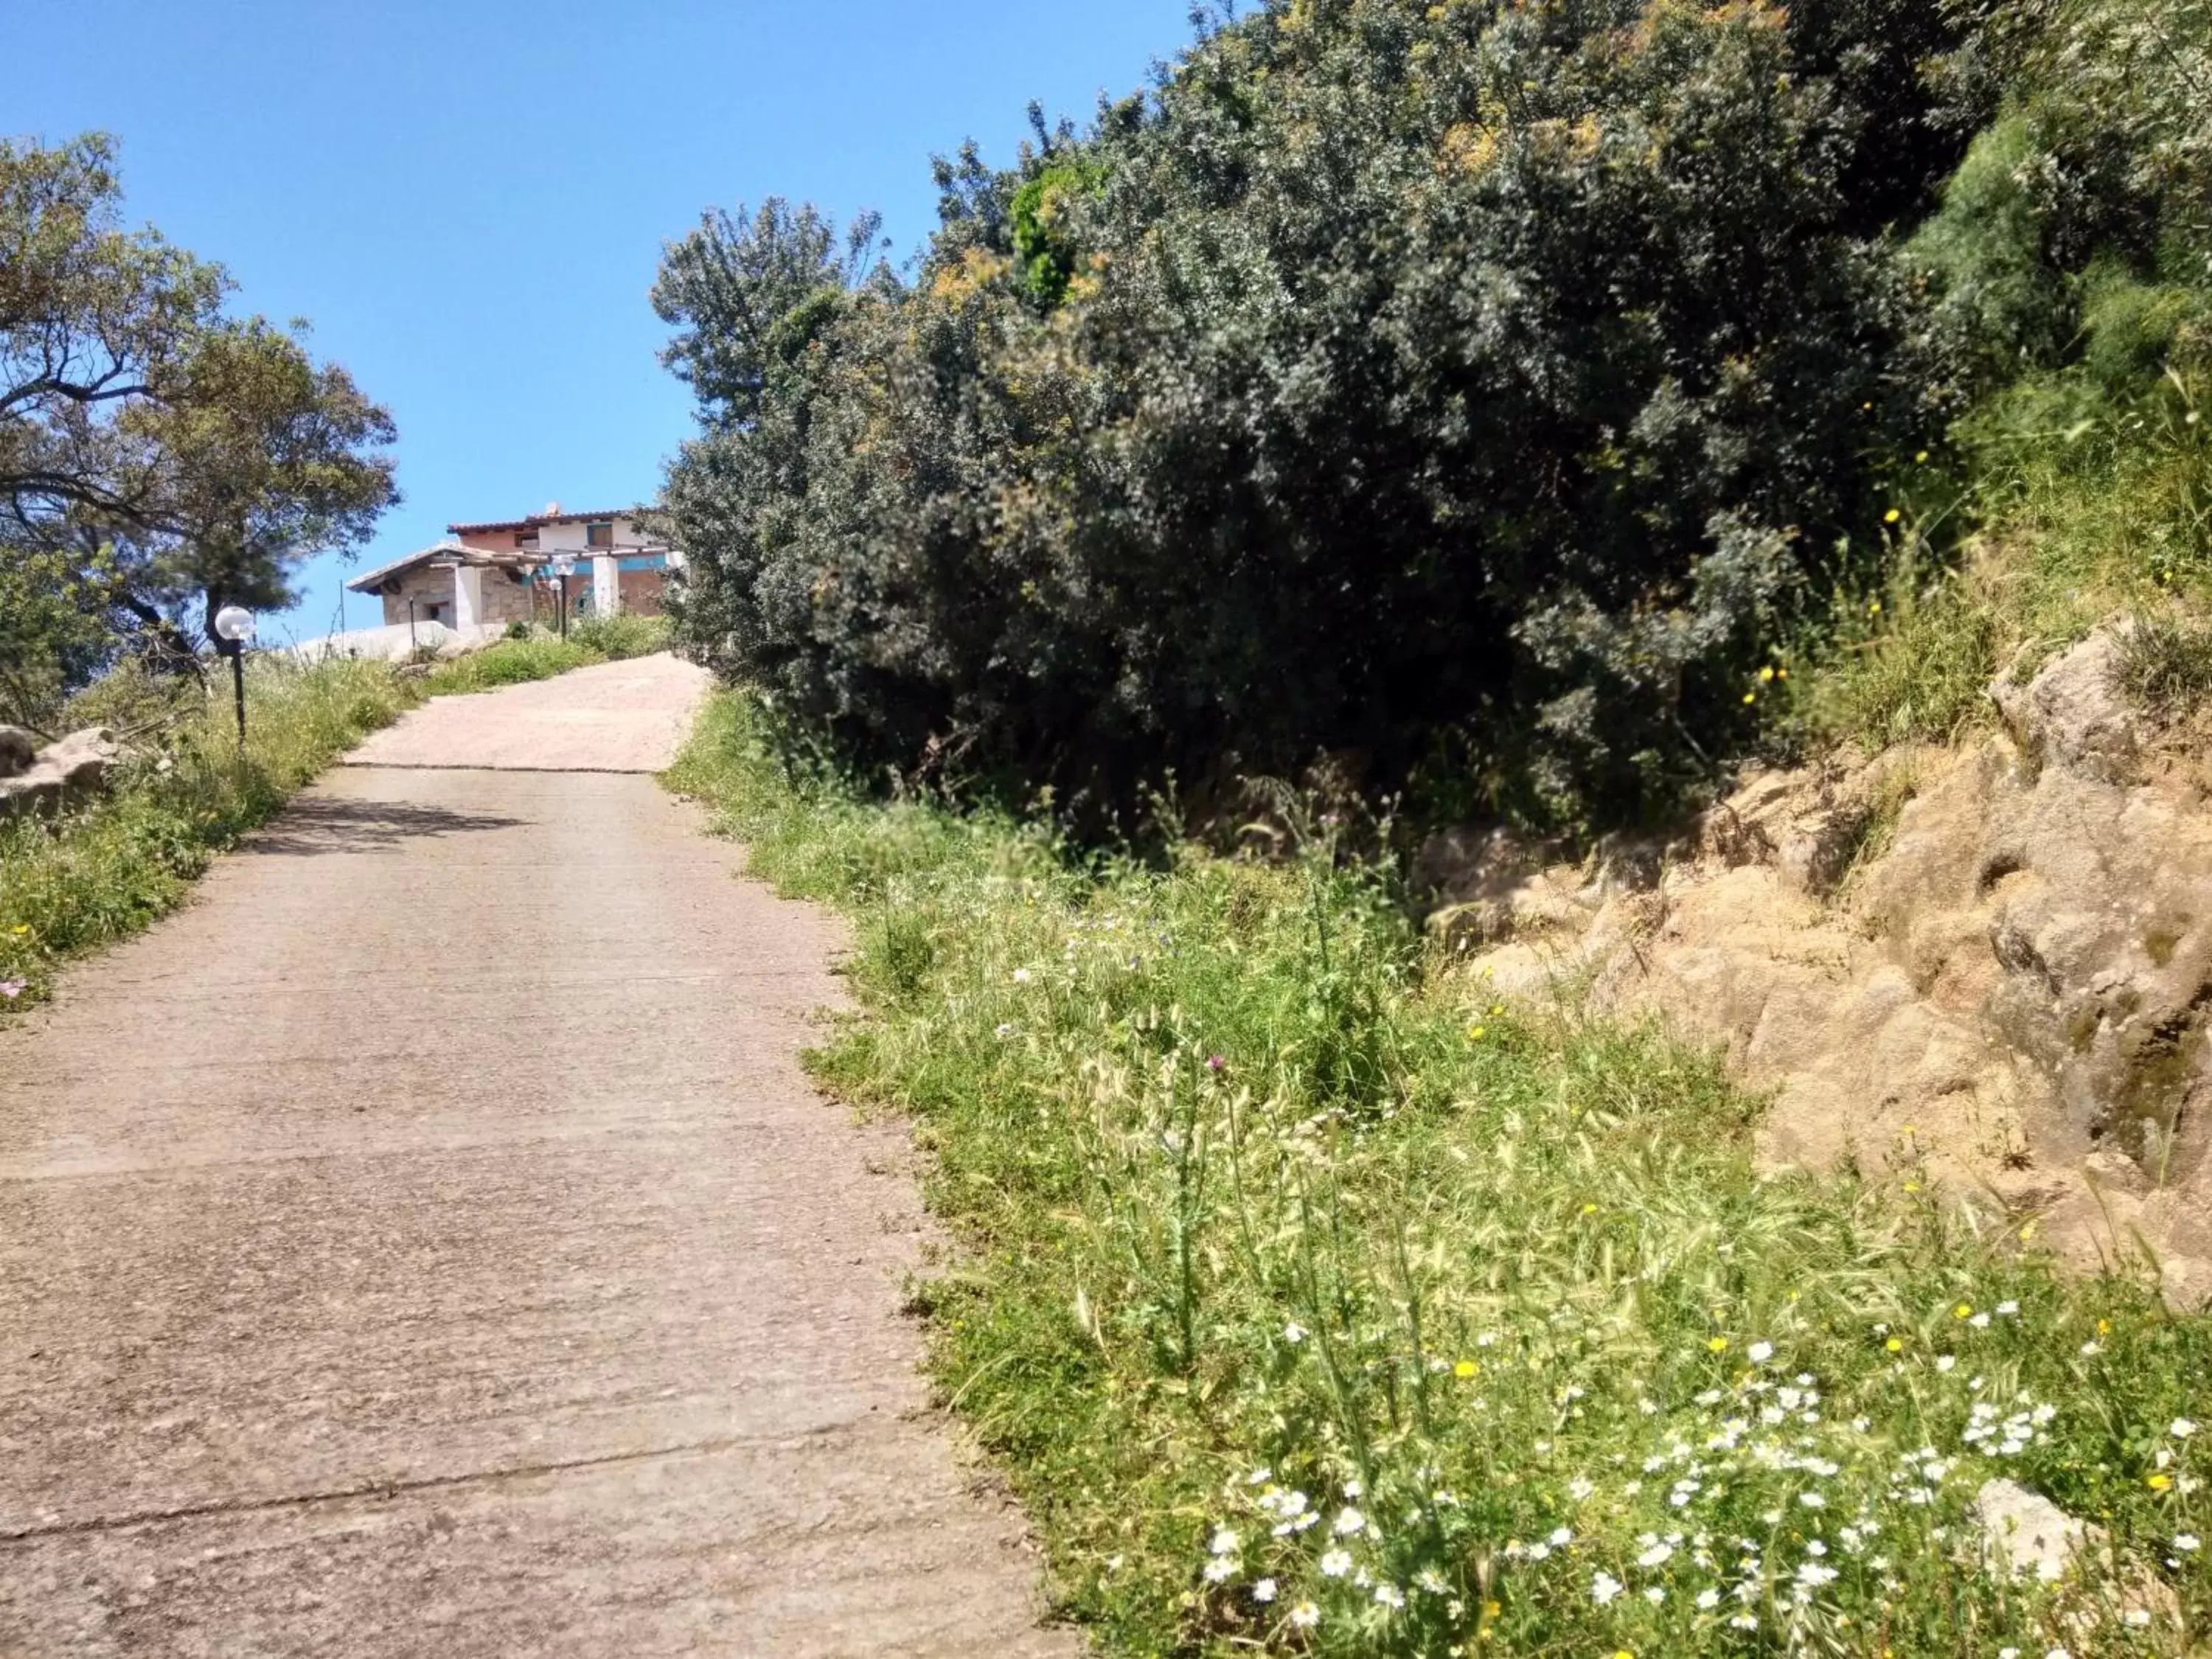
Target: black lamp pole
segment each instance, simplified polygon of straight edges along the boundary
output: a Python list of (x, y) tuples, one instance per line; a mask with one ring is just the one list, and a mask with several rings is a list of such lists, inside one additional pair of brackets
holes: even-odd
[(246, 739), (246, 714), (243, 670), (244, 641), (228, 641), (234, 684), (235, 714), (239, 745), (243, 750)]

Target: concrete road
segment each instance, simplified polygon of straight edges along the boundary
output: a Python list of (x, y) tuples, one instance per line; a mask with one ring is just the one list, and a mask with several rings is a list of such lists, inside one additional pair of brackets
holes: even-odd
[(56, 1003), (0, 1030), (0, 1656), (247, 1656), (1065, 1655), (1079, 1644), (1035, 1625), (1035, 1568), (1012, 1512), (959, 1456), (916, 1379), (917, 1336), (896, 1310), (923, 1227), (898, 1132), (862, 1129), (811, 1091), (795, 1062), (811, 1009), (834, 1000), (830, 925), (733, 875), (738, 856), (653, 781), (702, 688), (695, 672), (662, 658), (428, 707), (374, 742), (209, 877), (197, 903), (66, 979)]

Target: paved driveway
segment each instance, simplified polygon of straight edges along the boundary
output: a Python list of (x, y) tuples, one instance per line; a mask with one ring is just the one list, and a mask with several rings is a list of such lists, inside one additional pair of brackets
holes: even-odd
[(644, 774), (665, 762), (702, 687), (695, 671), (661, 658), (428, 707), (366, 746), (245, 850), (220, 862), (191, 908), (67, 977), (58, 1001), (0, 1031), (0, 1655), (291, 1656), (1061, 1655), (1078, 1644), (1034, 1625), (1035, 1569), (1013, 1516), (958, 1459), (915, 1377), (916, 1336), (895, 1310), (921, 1225), (899, 1133), (860, 1128), (809, 1089), (795, 1062), (837, 940), (822, 917), (732, 878), (736, 857)]

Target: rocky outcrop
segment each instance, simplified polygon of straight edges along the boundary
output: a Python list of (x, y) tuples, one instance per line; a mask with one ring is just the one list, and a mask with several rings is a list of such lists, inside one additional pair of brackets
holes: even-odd
[(102, 791), (121, 751), (112, 732), (105, 728), (88, 728), (70, 734), (21, 760), (30, 735), (13, 727), (0, 727), (0, 819), (34, 811), (63, 810)]
[(1564, 866), (1499, 844), (1468, 865), (1433, 851), (1437, 935), (1463, 952), (1466, 969), (1509, 992), (1548, 996), (1568, 986), (1613, 1008), (1656, 1011), (1694, 1038), (1723, 1043), (1748, 1083), (1774, 1093), (1759, 1144), (1765, 1164), (1922, 1173), (2021, 1222), (2034, 1217), (2057, 1246), (2083, 1263), (2156, 1261), (2170, 1299), (2192, 1306), (2212, 1299), (2212, 792), (2194, 757), (2167, 750), (2113, 685), (2113, 637), (2095, 635), (2024, 683), (1991, 688), (2004, 729), (1965, 749), (1925, 748), (1751, 777), (1687, 833), (1659, 847)]

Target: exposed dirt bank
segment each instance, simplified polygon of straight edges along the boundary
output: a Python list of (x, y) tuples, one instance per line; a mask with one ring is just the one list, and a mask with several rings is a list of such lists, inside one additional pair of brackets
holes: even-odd
[(1440, 836), (1424, 851), (1422, 876), (1443, 902), (1430, 925), (1467, 951), (1467, 969), (1522, 996), (1587, 991), (1601, 1007), (1657, 1011), (1692, 1036), (1723, 1042), (1748, 1082), (1776, 1096), (1761, 1139), (1765, 1162), (1869, 1171), (1916, 1166), (2014, 1224), (2034, 1228), (2076, 1262), (2153, 1266), (2178, 1305), (2212, 1300), (2212, 1085), (2205, 1037), (2212, 1005), (2212, 788), (2198, 744), (2154, 729), (2115, 689), (2113, 636), (2100, 634), (2053, 662), (2028, 684), (1992, 687), (2005, 729), (1960, 748), (1920, 748), (1751, 778), (1679, 842), (1613, 846), (1585, 866), (1547, 865), (1540, 853), (1503, 836)]

